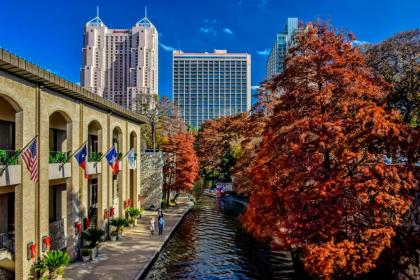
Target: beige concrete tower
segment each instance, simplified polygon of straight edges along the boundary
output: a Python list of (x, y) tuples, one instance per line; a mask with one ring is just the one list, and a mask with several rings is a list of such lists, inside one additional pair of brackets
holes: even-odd
[(146, 10), (144, 18), (136, 23), (131, 29), (109, 29), (102, 21), (99, 17), (99, 12), (95, 18), (86, 23), (84, 33), (84, 46), (82, 50), (83, 58), (83, 66), (81, 69), (81, 85), (86, 88), (105, 98), (113, 101), (131, 110), (143, 113), (149, 108), (154, 106), (158, 97), (158, 33), (155, 27), (148, 18)]

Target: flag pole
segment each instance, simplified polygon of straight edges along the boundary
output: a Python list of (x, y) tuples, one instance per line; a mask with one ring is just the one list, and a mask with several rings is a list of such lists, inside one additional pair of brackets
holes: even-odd
[[(33, 143), (31, 142), (39, 136), (37, 135), (35, 135), (24, 147), (20, 150), (16, 156), (18, 159), (22, 153), (29, 145), (29, 144)], [(2, 176), (2, 175), (6, 169), (10, 164), (6, 163), (8, 164), (4, 164), (6, 165), (4, 166), (3, 167), (0, 171), (0, 176)]]
[(63, 168), (64, 164), (68, 162), (83, 146), (88, 142), (86, 141), (84, 142), (83, 142), (81, 146), (77, 149), (68, 157), (66, 161), (61, 163), (59, 166), (59, 170), (61, 170)]
[(104, 157), (106, 153), (102, 154), (102, 155), (99, 160), (94, 163), (94, 167), (96, 168), (97, 164), (102, 161), (102, 160)]
[(123, 157), (122, 156), (120, 160), (122, 161), (128, 154), (131, 150), (131, 148), (129, 151), (125, 153)]

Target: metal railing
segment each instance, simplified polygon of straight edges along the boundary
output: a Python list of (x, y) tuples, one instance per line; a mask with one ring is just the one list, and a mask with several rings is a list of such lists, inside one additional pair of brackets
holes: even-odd
[(13, 255), (14, 253), (14, 239), (9, 236), (9, 234), (5, 233), (1, 233), (0, 236), (0, 250), (4, 249), (9, 250)]
[(0, 236), (0, 249), (4, 249), (6, 248), (6, 244), (7, 234), (5, 233), (1, 233)]

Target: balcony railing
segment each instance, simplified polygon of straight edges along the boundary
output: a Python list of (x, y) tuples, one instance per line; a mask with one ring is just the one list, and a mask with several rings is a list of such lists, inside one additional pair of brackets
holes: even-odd
[(5, 249), (9, 251), (13, 254), (14, 254), (14, 240), (13, 236), (10, 235), (6, 233), (1, 233), (0, 236), (0, 250), (1, 250)]

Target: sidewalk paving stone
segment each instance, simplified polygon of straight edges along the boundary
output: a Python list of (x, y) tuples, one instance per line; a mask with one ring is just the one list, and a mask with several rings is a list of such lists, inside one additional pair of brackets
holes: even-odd
[(157, 221), (157, 212), (153, 211), (145, 211), (143, 216), (137, 226), (133, 228), (125, 228), (122, 239), (115, 242), (107, 241), (100, 244), (98, 257), (94, 261), (88, 262), (76, 262), (71, 264), (66, 270), (65, 279), (72, 280), (105, 280), (118, 279), (123, 280), (138, 279), (147, 269), (149, 265), (159, 253), (177, 225), (193, 205), (188, 202), (184, 201), (176, 206), (164, 211), (165, 227), (162, 237), (158, 235), (157, 225), (156, 227), (155, 234), (151, 236), (149, 225), (150, 218), (153, 214)]

